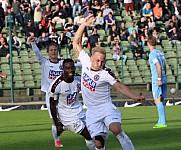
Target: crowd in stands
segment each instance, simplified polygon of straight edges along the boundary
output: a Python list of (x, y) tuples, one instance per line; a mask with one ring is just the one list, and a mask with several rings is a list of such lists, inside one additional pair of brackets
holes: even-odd
[[(45, 48), (50, 43), (55, 43), (59, 45), (61, 52), (61, 48), (66, 46), (71, 54), (72, 44), (72, 40), (79, 26), (87, 15), (95, 15), (95, 25), (86, 28), (82, 42), (83, 47), (88, 48), (91, 54), (91, 49), (96, 46), (109, 46), (112, 50), (113, 60), (123, 59), (126, 63), (127, 56), (122, 51), (126, 49), (122, 45), (122, 41), (128, 41), (130, 49), (133, 53), (133, 59), (144, 58), (144, 47), (147, 46), (147, 40), (149, 35), (152, 35), (157, 38), (157, 42), (163, 48), (161, 36), (160, 38), (159, 34), (164, 31), (170, 42), (174, 47), (174, 43), (181, 44), (181, 0), (117, 0), (117, 4), (109, 0), (48, 0), (47, 2), (43, 2), (43, 0), (4, 0), (0, 2), (0, 57), (10, 57), (9, 52), (9, 43), (8, 45), (9, 38), (7, 34), (2, 32), (5, 25), (5, 16), (11, 16), (14, 23), (14, 30), (12, 38), (12, 45), (13, 49), (17, 50), (18, 55), (21, 55), (22, 43), (21, 36), (26, 39), (31, 36), (35, 36), (37, 44), (41, 48)], [(107, 41), (102, 41), (97, 31), (99, 30), (104, 30)], [(123, 18), (129, 17), (132, 19), (129, 27), (127, 20)], [(21, 27), (21, 35), (16, 32), (17, 27)], [(123, 11), (125, 8), (125, 16), (123, 16)], [(116, 19), (116, 15), (122, 19)], [(26, 44), (27, 48), (29, 46), (27, 42)], [(61, 25), (61, 29), (57, 28)], [(118, 11), (119, 15), (115, 13)]]

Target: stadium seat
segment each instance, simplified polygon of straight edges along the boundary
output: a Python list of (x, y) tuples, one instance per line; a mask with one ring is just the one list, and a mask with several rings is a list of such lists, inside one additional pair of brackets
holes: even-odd
[(25, 87), (24, 83), (20, 80), (21, 81), (15, 81), (14, 86), (14, 88), (24, 88)]
[(33, 80), (28, 80), (30, 81), (25, 81), (25, 87), (30, 88), (31, 87), (35, 87), (35, 84)]

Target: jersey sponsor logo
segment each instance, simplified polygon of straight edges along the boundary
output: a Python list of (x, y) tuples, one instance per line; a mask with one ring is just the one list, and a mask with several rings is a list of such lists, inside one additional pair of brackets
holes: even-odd
[(48, 78), (53, 80), (57, 77), (61, 75), (62, 75), (63, 71), (59, 70), (61, 71), (50, 70), (49, 73), (49, 77)]
[(70, 105), (74, 103), (75, 101), (76, 103), (77, 92), (72, 93), (74, 94), (69, 94), (67, 97), (67, 105)]
[(92, 91), (95, 91), (96, 83), (97, 82), (94, 82), (84, 71), (83, 75), (82, 79), (83, 78), (82, 82), (84, 86)]

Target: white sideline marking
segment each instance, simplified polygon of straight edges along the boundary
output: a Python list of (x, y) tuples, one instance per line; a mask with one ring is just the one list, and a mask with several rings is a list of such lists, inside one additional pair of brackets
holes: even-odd
[(10, 111), (15, 109), (19, 107), (21, 106), (16, 106), (5, 109), (2, 108), (2, 106), (0, 106), (0, 111)]
[(125, 102), (124, 107), (134, 107), (140, 105), (141, 103), (127, 104), (129, 103)]
[(42, 105), (40, 109), (43, 110), (47, 110), (49, 109), (43, 106), (45, 105)]

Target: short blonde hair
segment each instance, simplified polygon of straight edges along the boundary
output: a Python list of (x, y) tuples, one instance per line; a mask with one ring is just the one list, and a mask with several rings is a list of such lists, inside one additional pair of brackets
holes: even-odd
[(100, 53), (106, 56), (106, 52), (104, 48), (102, 47), (97, 47), (99, 46), (95, 47), (94, 46), (92, 53), (93, 54), (96, 52)]

